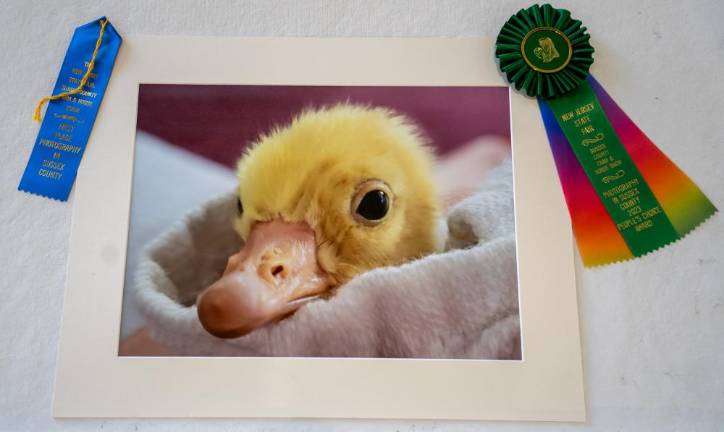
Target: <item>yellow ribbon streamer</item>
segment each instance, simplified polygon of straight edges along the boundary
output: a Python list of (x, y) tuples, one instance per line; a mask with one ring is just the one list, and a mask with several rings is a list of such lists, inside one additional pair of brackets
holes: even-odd
[(81, 91), (86, 84), (92, 72), (97, 55), (99, 49), (103, 38), (104, 30), (108, 20), (104, 19), (100, 21), (100, 32), (90, 61), (88, 64), (86, 71), (81, 80), (79, 85), (75, 88), (66, 92), (55, 95), (43, 97), (38, 103), (35, 109), (33, 119), (36, 122), (40, 122), (41, 118), (41, 113), (42, 107), (46, 102), (55, 100), (75, 94)]

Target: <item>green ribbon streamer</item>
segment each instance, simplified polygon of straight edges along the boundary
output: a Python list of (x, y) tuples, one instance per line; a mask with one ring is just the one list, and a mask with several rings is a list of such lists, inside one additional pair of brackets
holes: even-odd
[(559, 97), (545, 101), (555, 115), (556, 119), (595, 190), (633, 254), (639, 256), (680, 238), (671, 222), (625, 149), (589, 84), (584, 82), (575, 89)]

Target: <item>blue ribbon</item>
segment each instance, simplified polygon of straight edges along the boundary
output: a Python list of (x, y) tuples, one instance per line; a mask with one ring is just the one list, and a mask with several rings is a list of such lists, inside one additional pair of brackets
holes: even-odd
[[(107, 22), (92, 74), (80, 93), (49, 102), (48, 107), (23, 176), (18, 187), (19, 190), (63, 201), (67, 200), (73, 185), (80, 162), (110, 77), (115, 60), (122, 40), (112, 25)], [(52, 94), (59, 94), (76, 88), (84, 74), (91, 59), (100, 31), (102, 17), (76, 29), (68, 49)]]

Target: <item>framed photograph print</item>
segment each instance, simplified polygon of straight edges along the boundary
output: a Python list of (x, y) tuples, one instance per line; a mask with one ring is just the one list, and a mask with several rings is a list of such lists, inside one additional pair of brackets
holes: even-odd
[(248, 39), (244, 38), (125, 37), (75, 185), (71, 245), (53, 410), (56, 417), (323, 417), (583, 421), (585, 417), (572, 233), (536, 100), (512, 94), (493, 62), (493, 40), (481, 38), (415, 39)]

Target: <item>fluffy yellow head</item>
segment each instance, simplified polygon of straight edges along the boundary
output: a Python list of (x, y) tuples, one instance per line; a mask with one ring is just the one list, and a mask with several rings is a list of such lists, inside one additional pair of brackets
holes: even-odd
[[(345, 282), (357, 274), (376, 267), (397, 264), (433, 252), (436, 248), (437, 194), (432, 180), (433, 158), (420, 133), (407, 119), (388, 110), (351, 105), (339, 105), (330, 108), (303, 112), (288, 125), (260, 138), (241, 158), (238, 169), (240, 200), (244, 209), (234, 226), (245, 241), (254, 223), (279, 219), (289, 222), (306, 222), (314, 230), (317, 247), (317, 258), (321, 267), (339, 283)], [(363, 195), (371, 190), (382, 190), (388, 196), (389, 208), (385, 216), (376, 221), (367, 221), (356, 212)]]

